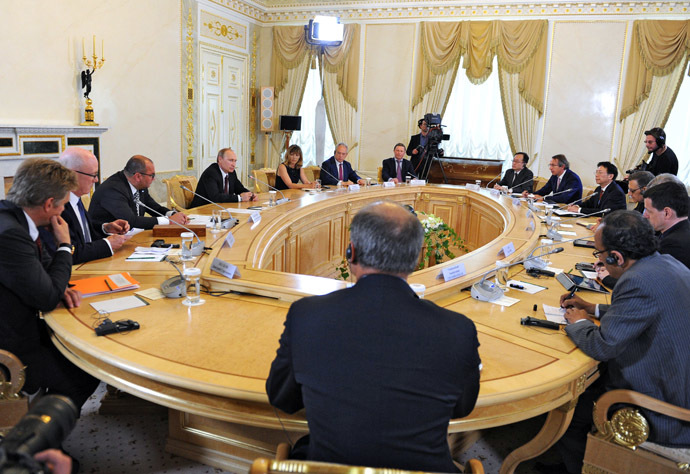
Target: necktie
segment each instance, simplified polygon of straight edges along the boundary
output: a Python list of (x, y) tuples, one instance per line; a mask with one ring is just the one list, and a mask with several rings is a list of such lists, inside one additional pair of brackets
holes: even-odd
[(142, 215), (140, 213), (139, 199), (140, 201), (140, 193), (138, 190), (134, 193), (133, 197), (136, 207), (136, 215), (138, 216)]
[(224, 183), (224, 194), (229, 194), (229, 174), (225, 176)]
[(37, 246), (39, 256), (39, 260), (43, 261), (42, 260), (42, 243), (40, 237), (41, 236), (38, 236), (35, 241), (35, 242)]
[(340, 181), (344, 181), (343, 176), (343, 170), (342, 163), (339, 163), (339, 179)]
[(561, 181), (561, 177), (560, 176), (557, 180), (557, 185), (556, 190), (557, 192), (560, 187)]
[(92, 242), (89, 227), (83, 202), (79, 198), (77, 206), (80, 214), (83, 234), (85, 243), (89, 243)]
[(518, 173), (516, 172), (514, 172), (513, 175), (511, 182), (511, 186), (510, 187), (512, 188), (518, 175)]
[(402, 182), (401, 166), (402, 160), (396, 160), (397, 164), (397, 178), (398, 182)]
[(603, 190), (600, 190), (599, 195), (599, 203), (601, 203), (601, 201), (603, 194)]

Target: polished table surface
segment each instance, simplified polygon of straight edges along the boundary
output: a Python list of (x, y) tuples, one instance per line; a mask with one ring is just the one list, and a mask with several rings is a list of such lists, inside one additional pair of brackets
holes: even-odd
[[(224, 244), (227, 230), (215, 235), (208, 231), (205, 244), (212, 249), (192, 263), (203, 269), (203, 283), (214, 291), (214, 295), (204, 294), (205, 305), (188, 308), (178, 299), (158, 299), (148, 306), (112, 314), (112, 319), (132, 319), (140, 322), (141, 330), (97, 338), (93, 331), (97, 315), (88, 303), (132, 294), (128, 292), (86, 298), (77, 310), (59, 309), (45, 316), (59, 348), (80, 367), (119, 389), (182, 412), (255, 428), (301, 432), (308, 430), (303, 414), (279, 416), (268, 405), (264, 387), (290, 302), (307, 295), (325, 293), (345, 287), (346, 283), (326, 277), (288, 272), (289, 267), (307, 266), (317, 273), (324, 271), (319, 251), (338, 263), (347, 242), (347, 224), (358, 208), (382, 198), (405, 202), (446, 217), (459, 230), (479, 237), (466, 239), (473, 252), (410, 275), (409, 281), (426, 284), (426, 297), (447, 308), (468, 315), (477, 325), (483, 366), (479, 396), (475, 410), (466, 418), (451, 421), (450, 431), (464, 431), (508, 424), (548, 412), (547, 422), (537, 438), (509, 455), (501, 471), (512, 472), (519, 462), (537, 455), (560, 437), (571, 416), (576, 398), (596, 375), (596, 362), (577, 349), (564, 332), (519, 325), (520, 318), (527, 316), (544, 317), (540, 303), (556, 306), (564, 288), (553, 278), (531, 279), (520, 264), (511, 268), (511, 278), (548, 287), (534, 296), (511, 288), (506, 295), (521, 300), (509, 308), (472, 299), (468, 287), (494, 266), (496, 260), (519, 261), (539, 245), (544, 226), (520, 204), (484, 191), (470, 191), (458, 186), (402, 186), (309, 194), (299, 191), (288, 192), (291, 202), (262, 210), (260, 223), (252, 225), (246, 207), (255, 203), (229, 204), (241, 221), (232, 231), (236, 243), (231, 248)], [(123, 260), (137, 246), (151, 244), (151, 231), (135, 235), (115, 256), (74, 267), (73, 279), (129, 271), (141, 284), (142, 289), (159, 286), (162, 281), (178, 273), (169, 263), (134, 263)], [(568, 271), (577, 261), (594, 261), (590, 250), (563, 243), (564, 252), (550, 256), (553, 267)], [(214, 257), (237, 265), (242, 277), (230, 280), (209, 269)], [(449, 282), (437, 277), (441, 267), (464, 263), (467, 275)], [(511, 241), (517, 251), (506, 258), (498, 252)], [(586, 299), (605, 303), (606, 296), (588, 292)], [(570, 230), (583, 237), (592, 233), (577, 224)], [(192, 212), (209, 214), (214, 206), (208, 205)], [(324, 240), (337, 240), (338, 250), (327, 246)], [(463, 221), (465, 214), (476, 217)]]

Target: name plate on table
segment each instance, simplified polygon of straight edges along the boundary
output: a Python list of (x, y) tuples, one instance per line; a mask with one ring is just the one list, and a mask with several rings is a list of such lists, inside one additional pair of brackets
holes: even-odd
[(426, 180), (420, 179), (413, 179), (410, 181), (410, 185), (415, 186), (425, 186), (426, 184)]
[[(155, 237), (179, 237), (181, 233), (189, 231), (177, 225), (169, 224), (167, 225), (156, 225), (153, 227), (152, 234)], [(186, 227), (200, 237), (206, 236), (206, 225), (190, 225)]]
[(228, 232), (226, 236), (225, 241), (227, 244), (230, 249), (233, 245), (235, 241), (234, 234), (233, 236), (232, 232)]
[(490, 194), (492, 197), (496, 197), (496, 198), (500, 197), (500, 191), (496, 189), (490, 189)]
[(521, 202), (519, 198), (514, 197), (513, 199), (512, 197), (512, 204), (515, 206), (519, 207), (521, 204)]
[(255, 224), (256, 224), (260, 223), (261, 219), (261, 215), (259, 211), (255, 211), (250, 214), (250, 220)]
[(386, 181), (388, 182), (384, 182), (383, 185), (384, 188), (393, 188), (397, 185), (395, 183), (391, 181)]
[(211, 270), (216, 272), (231, 279), (241, 277), (240, 273), (235, 265), (229, 263), (215, 257), (211, 265)]
[(352, 184), (348, 186), (349, 191), (359, 191), (360, 189), (360, 185), (358, 184)]
[(515, 252), (515, 248), (513, 243), (511, 242), (503, 246), (501, 252), (505, 255), (503, 256), (507, 257), (511, 255)]
[(460, 263), (455, 265), (444, 268), (442, 270), (437, 276), (437, 278), (443, 277), (446, 282), (466, 275), (466, 271), (465, 267), (463, 263)]
[(276, 203), (278, 205), (289, 202), (290, 200), (288, 198), (284, 197), (282, 198), (277, 200)]
[(479, 191), (481, 190), (481, 186), (476, 184), (472, 184), (468, 183), (466, 186), (466, 190), (467, 189), (475, 191)]

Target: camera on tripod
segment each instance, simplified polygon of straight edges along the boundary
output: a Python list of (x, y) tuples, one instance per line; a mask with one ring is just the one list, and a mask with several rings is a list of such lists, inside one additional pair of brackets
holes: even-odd
[[(425, 113), (423, 120), (428, 124), (427, 144), (424, 153), (424, 161), (420, 175), (424, 180), (427, 177), (433, 160), (444, 156), (444, 150), (438, 147), (442, 141), (451, 139), (449, 134), (444, 134), (442, 130), (442, 119), (440, 114)], [(444, 177), (444, 182), (447, 182), (442, 166), (441, 170)]]

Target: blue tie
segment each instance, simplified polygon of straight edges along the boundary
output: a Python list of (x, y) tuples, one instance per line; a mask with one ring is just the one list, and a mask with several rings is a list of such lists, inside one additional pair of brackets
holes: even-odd
[(88, 220), (87, 222), (86, 212), (82, 201), (79, 198), (77, 205), (80, 214), (82, 226), (83, 236), (84, 234), (84, 242), (89, 243), (92, 241), (89, 229)]

